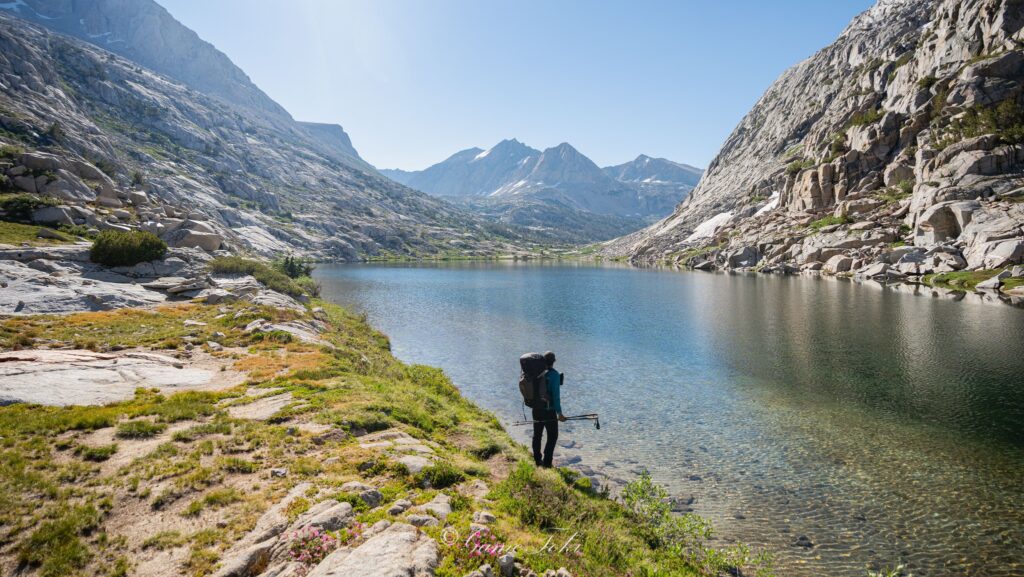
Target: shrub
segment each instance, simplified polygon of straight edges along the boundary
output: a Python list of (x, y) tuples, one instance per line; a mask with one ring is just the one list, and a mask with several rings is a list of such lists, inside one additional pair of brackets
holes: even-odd
[(274, 269), (278, 270), (290, 278), (295, 279), (310, 276), (315, 267), (309, 259), (288, 255), (283, 258), (274, 261), (273, 264)]
[(1016, 144), (1024, 142), (1024, 109), (1013, 100), (1008, 99), (995, 106), (975, 106), (970, 108), (960, 117), (950, 122), (944, 133), (944, 137), (938, 142), (938, 148), (944, 148), (962, 140), (986, 134), (995, 134), (1002, 144)]
[(883, 112), (881, 108), (873, 108), (868, 110), (855, 113), (850, 119), (847, 124), (847, 126), (863, 126), (871, 124), (881, 119), (883, 115)]
[(814, 167), (816, 163), (812, 160), (807, 158), (795, 160), (786, 166), (786, 175), (795, 175), (803, 170)]
[(833, 135), (830, 141), (829, 151), (829, 155), (826, 162), (830, 162), (844, 154), (849, 150), (847, 145), (845, 132), (841, 132)]
[(107, 230), (99, 233), (95, 240), (90, 253), (90, 259), (94, 262), (108, 266), (132, 266), (139, 263), (155, 260), (163, 257), (167, 250), (167, 244), (152, 233), (140, 231), (127, 231)]
[(50, 206), (56, 206), (60, 204), (59, 200), (49, 197), (40, 197), (35, 195), (24, 193), (19, 194), (0, 196), (0, 210), (4, 213), (2, 220), (26, 223), (31, 222), (32, 213), (38, 208)]
[(920, 78), (917, 83), (918, 88), (925, 90), (930, 89), (937, 81), (937, 77), (929, 75), (924, 77)]
[(320, 296), (321, 288), (320, 283), (308, 276), (305, 276), (295, 279), (295, 283), (308, 295), (314, 297)]

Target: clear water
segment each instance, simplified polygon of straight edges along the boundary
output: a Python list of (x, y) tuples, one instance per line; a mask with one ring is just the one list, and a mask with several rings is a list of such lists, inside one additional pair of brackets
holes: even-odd
[[(644, 466), (675, 495), (693, 499), (692, 510), (713, 520), (721, 539), (767, 546), (777, 554), (780, 576), (864, 576), (865, 568), (905, 564), (915, 576), (1024, 576), (1024, 310), (1005, 306), (941, 300), (826, 279), (728, 275), (586, 266), (471, 263), (429, 266), (338, 265), (317, 270), (326, 298), (368, 313), (371, 323), (390, 336), (399, 359), (443, 367), (468, 397), (510, 422), (522, 416), (516, 383), (520, 353), (553, 349), (566, 376), (562, 402), (566, 413), (599, 412), (602, 429), (585, 424), (563, 428), (561, 456), (577, 455), (611, 484), (630, 480)], [(812, 539), (812, 549), (794, 544), (801, 534)], [(526, 440), (522, 426), (513, 434)]]

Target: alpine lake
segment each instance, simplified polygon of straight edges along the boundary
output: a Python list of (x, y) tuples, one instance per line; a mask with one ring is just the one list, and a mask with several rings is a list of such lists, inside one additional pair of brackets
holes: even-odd
[(1024, 310), (1005, 305), (925, 296), (878, 285), (823, 278), (717, 274), (568, 263), (464, 263), (322, 266), (315, 272), (326, 299), (366, 313), (371, 323), (388, 336), (399, 359), (444, 368), (468, 398), (496, 414), (518, 439), (528, 443), (529, 427), (511, 425), (524, 417), (518, 387), (518, 357), (524, 352), (554, 350), (566, 378), (561, 395), (565, 414), (600, 413), (601, 430), (586, 421), (562, 424), (557, 458), (615, 490), (645, 469), (677, 499), (678, 508), (711, 519), (719, 543), (742, 542), (774, 552), (778, 576), (864, 576), (866, 570), (901, 565), (916, 577), (1018, 577), (1024, 574)]

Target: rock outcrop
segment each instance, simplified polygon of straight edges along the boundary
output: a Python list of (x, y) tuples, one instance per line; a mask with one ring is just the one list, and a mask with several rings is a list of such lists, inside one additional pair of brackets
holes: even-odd
[[(48, 314), (105, 310), (156, 305), (171, 300), (201, 299), (211, 304), (237, 300), (303, 311), (305, 307), (290, 296), (268, 289), (250, 275), (212, 275), (207, 272), (207, 264), (213, 257), (198, 248), (172, 248), (164, 258), (127, 267), (108, 267), (90, 262), (87, 242), (63, 246), (11, 248), (0, 244), (0, 314), (13, 315)], [(311, 339), (320, 344), (313, 331), (295, 323), (267, 323), (253, 330), (283, 330), (302, 340)]]
[(698, 185), (671, 216), (645, 230), (609, 243), (604, 252), (644, 264), (662, 263), (771, 272), (820, 271), (901, 280), (934, 272), (1003, 267), (1020, 263), (1024, 244), (1022, 200), (1024, 193), (1024, 10), (1019, 0), (882, 0), (854, 20), (833, 44), (787, 71), (772, 85), (732, 133)]

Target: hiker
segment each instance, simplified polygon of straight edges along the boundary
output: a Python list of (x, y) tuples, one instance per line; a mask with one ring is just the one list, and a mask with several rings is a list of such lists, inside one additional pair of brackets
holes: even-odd
[[(553, 455), (558, 436), (558, 422), (566, 420), (560, 405), (560, 389), (563, 377), (553, 366), (556, 360), (555, 354), (549, 350), (541, 356), (534, 353), (523, 356), (520, 361), (523, 371), (521, 386), (527, 406), (531, 406), (534, 423), (532, 445), (536, 465), (548, 468), (552, 467)], [(541, 449), (542, 438), (545, 431), (548, 433), (543, 455)]]

